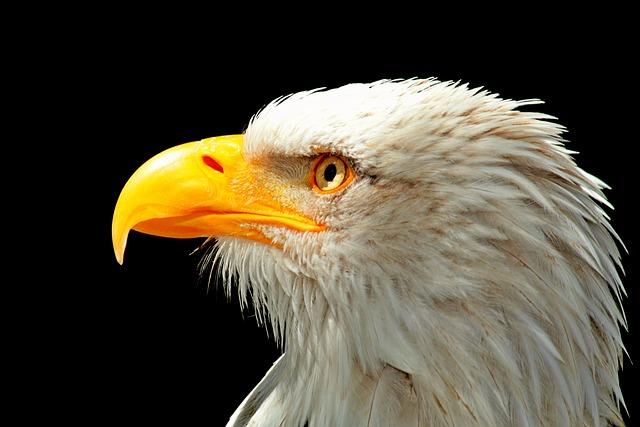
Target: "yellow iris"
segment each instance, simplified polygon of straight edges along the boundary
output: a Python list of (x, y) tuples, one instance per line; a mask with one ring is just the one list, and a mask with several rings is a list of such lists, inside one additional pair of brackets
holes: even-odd
[(325, 154), (320, 156), (314, 161), (313, 174), (313, 187), (315, 191), (323, 193), (331, 193), (336, 192), (344, 188), (351, 183), (354, 177), (353, 171), (348, 161), (339, 156)]

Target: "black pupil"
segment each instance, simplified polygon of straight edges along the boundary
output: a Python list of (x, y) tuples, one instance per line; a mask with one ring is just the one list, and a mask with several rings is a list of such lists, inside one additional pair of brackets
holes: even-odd
[(337, 169), (335, 165), (336, 164), (331, 164), (326, 167), (326, 168), (323, 175), (325, 180), (329, 182), (333, 181), (337, 173)]

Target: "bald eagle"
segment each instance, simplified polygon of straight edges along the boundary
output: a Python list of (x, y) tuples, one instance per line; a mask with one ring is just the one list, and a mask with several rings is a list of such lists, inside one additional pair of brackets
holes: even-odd
[(242, 305), (253, 304), (259, 320), (268, 322), (284, 352), (231, 417), (228, 426), (588, 426), (623, 425), (619, 408), (624, 404), (617, 376), (624, 350), (619, 325), (627, 326), (620, 304), (625, 292), (620, 277), (620, 242), (601, 205), (611, 207), (602, 192), (606, 184), (577, 167), (562, 138), (563, 128), (547, 115), (518, 109), (541, 102), (505, 100), (484, 90), (432, 79), (388, 80), (303, 92), (277, 99), (252, 118), (244, 134), (211, 138), (170, 148), (142, 165), (124, 186), (114, 212), (112, 234), (116, 258), (121, 264), (129, 230), (174, 238), (215, 237), (207, 260), (220, 272), (228, 292), (236, 285)]

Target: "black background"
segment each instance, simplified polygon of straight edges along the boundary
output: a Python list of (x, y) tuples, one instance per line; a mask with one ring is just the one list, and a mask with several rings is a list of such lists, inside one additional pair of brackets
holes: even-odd
[[(636, 311), (637, 241), (631, 238), (636, 197), (635, 112), (629, 101), (634, 98), (636, 73), (627, 32), (553, 34), (550, 39), (511, 31), (482, 41), (471, 35), (444, 46), (445, 33), (428, 37), (417, 32), (374, 41), (363, 34), (352, 38), (312, 41), (294, 31), (237, 37), (243, 27), (219, 27), (193, 32), (159, 23), (139, 30), (137, 21), (115, 20), (91, 32), (89, 24), (60, 43), (74, 43), (71, 65), (55, 73), (54, 99), (67, 96), (75, 108), (52, 125), (58, 135), (65, 134), (66, 165), (59, 172), (66, 182), (63, 200), (70, 199), (72, 208), (56, 207), (64, 214), (72, 214), (74, 231), (63, 235), (71, 249), (59, 248), (63, 259), (56, 267), (71, 278), (67, 287), (53, 284), (39, 294), (43, 321), (38, 323), (35, 346), (45, 359), (31, 353), (29, 360), (37, 361), (47, 379), (40, 393), (57, 397), (48, 409), (65, 419), (93, 422), (175, 422), (179, 425), (222, 425), (281, 353), (258, 325), (250, 310), (242, 313), (234, 295), (229, 301), (220, 288), (198, 277), (199, 241), (171, 240), (131, 233), (123, 267), (116, 264), (110, 237), (111, 217), (120, 189), (137, 167), (154, 154), (175, 145), (208, 137), (242, 132), (252, 115), (275, 97), (302, 90), (389, 78), (430, 77), (467, 82), (515, 99), (540, 98), (547, 102), (536, 109), (557, 117), (569, 130), (567, 147), (579, 152), (577, 164), (614, 187), (606, 194), (617, 209), (611, 213), (613, 224), (632, 254), (624, 258), (629, 296), (625, 304), (632, 334), (624, 336), (631, 359), (637, 360), (638, 317)], [(621, 378), (630, 413), (638, 418), (633, 390), (637, 369), (626, 357)], [(85, 45), (79, 40), (90, 31), (91, 41)]]

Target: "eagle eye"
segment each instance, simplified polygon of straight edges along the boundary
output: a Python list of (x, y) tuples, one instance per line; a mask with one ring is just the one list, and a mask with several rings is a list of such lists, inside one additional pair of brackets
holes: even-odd
[(350, 164), (346, 159), (336, 155), (322, 154), (313, 163), (311, 176), (313, 189), (318, 192), (323, 193), (331, 193), (339, 191), (349, 185), (353, 180), (354, 174)]

